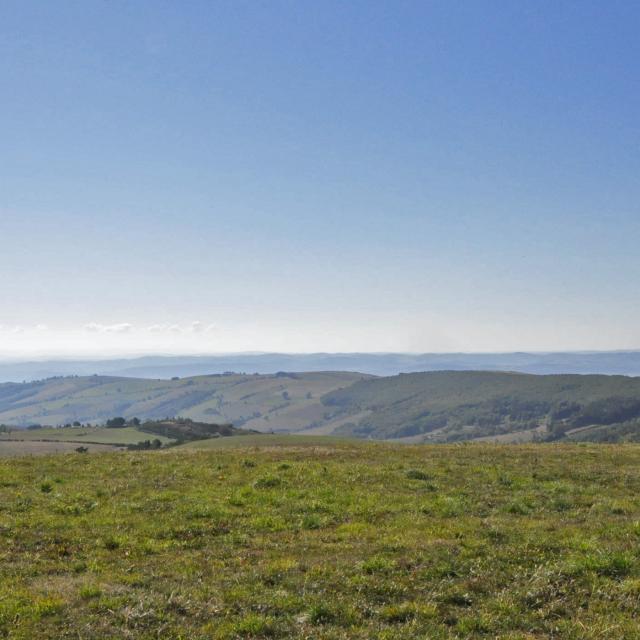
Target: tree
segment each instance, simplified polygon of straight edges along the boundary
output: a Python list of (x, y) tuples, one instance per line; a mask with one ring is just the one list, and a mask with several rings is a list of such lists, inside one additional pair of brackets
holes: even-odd
[(117, 417), (107, 420), (106, 425), (107, 428), (121, 428), (126, 426), (126, 420), (122, 417)]

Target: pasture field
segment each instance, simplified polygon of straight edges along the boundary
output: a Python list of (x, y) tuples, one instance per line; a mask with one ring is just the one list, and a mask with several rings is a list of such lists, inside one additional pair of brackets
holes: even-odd
[(99, 455), (68, 454), (0, 459), (0, 637), (15, 639), (103, 638), (186, 639), (280, 638), (437, 639), (465, 638), (613, 640), (640, 638), (640, 447), (635, 445), (503, 445), (483, 444), (424, 446), (328, 442), (323, 446), (292, 446), (106, 453)]
[(326, 436), (312, 436), (289, 434), (253, 434), (249, 435), (205, 439), (191, 442), (178, 446), (177, 450), (213, 450), (235, 448), (295, 447), (323, 447), (337, 445), (350, 445), (355, 447), (366, 444), (361, 440)]
[[(44, 455), (58, 453), (65, 453), (74, 452), (76, 448), (80, 446), (78, 443), (59, 441), (37, 441), (33, 440), (23, 441), (16, 441), (0, 439), (0, 458), (30, 455)], [(85, 447), (88, 453), (95, 453), (115, 450), (113, 445), (97, 444), (86, 444)]]
[(112, 428), (96, 427), (83, 428), (79, 427), (66, 427), (64, 428), (46, 428), (31, 430), (24, 429), (14, 430), (7, 434), (0, 434), (0, 443), (5, 440), (40, 441), (49, 441), (68, 442), (81, 444), (88, 443), (119, 445), (135, 444), (146, 439), (159, 439), (163, 444), (173, 441), (169, 438), (143, 432), (135, 427)]

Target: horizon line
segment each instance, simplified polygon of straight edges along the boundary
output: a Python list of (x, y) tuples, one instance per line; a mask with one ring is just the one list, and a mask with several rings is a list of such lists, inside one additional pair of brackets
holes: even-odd
[(220, 352), (163, 352), (159, 351), (141, 352), (123, 352), (110, 354), (98, 353), (91, 354), (71, 353), (44, 353), (40, 355), (25, 354), (21, 355), (0, 353), (0, 364), (9, 363), (22, 363), (56, 361), (91, 361), (136, 360), (144, 358), (214, 358), (237, 357), (284, 356), (298, 357), (321, 356), (400, 356), (415, 357), (438, 356), (462, 356), (541, 355), (588, 355), (634, 353), (640, 353), (640, 347), (633, 348), (603, 349), (585, 349), (509, 350), (463, 351), (330, 351), (297, 351), (293, 352), (279, 351), (242, 351)]

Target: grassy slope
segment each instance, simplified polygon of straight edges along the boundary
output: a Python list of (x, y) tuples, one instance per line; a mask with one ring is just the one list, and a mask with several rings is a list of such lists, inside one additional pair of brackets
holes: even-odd
[(0, 635), (15, 638), (283, 638), (511, 638), (623, 639), (640, 637), (637, 613), (640, 584), (638, 511), (640, 507), (640, 446), (489, 446), (402, 447), (361, 443), (357, 446), (249, 449), (200, 452), (178, 451), (12, 459), (0, 460)]
[[(498, 404), (504, 401), (518, 405), (516, 412), (524, 408), (534, 414), (533, 422), (544, 424), (548, 419), (549, 406), (564, 402), (573, 402), (585, 405), (602, 398), (627, 397), (640, 400), (640, 378), (613, 376), (552, 375), (548, 376), (492, 372), (430, 372), (403, 375), (386, 378), (375, 378), (358, 382), (347, 388), (330, 393), (323, 400), (329, 409), (341, 417), (355, 415), (353, 422), (338, 429), (343, 435), (368, 435), (375, 438), (400, 437), (432, 432), (440, 438), (485, 436), (492, 432), (513, 431), (532, 427), (529, 417), (520, 418), (516, 416), (502, 424), (490, 421), (487, 429), (482, 432), (478, 425), (465, 429), (472, 421), (491, 416)], [(445, 429), (438, 426), (437, 421), (444, 416), (449, 423)], [(358, 419), (357, 414), (364, 409), (370, 411), (364, 419)]]
[(52, 379), (33, 383), (0, 385), (0, 423), (24, 425), (34, 423), (57, 425), (77, 420), (83, 422), (101, 422), (118, 414), (125, 417), (156, 418), (172, 417), (178, 415), (206, 422), (231, 422), (238, 426), (262, 430), (299, 429), (309, 426), (322, 419), (324, 410), (319, 398), (326, 393), (366, 377), (361, 374), (338, 372), (324, 372), (282, 377), (274, 375), (256, 376), (249, 375), (203, 376), (178, 380), (150, 380), (99, 376)]

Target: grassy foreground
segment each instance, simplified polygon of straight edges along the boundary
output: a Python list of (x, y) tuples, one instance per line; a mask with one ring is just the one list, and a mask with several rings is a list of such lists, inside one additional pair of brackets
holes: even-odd
[(330, 446), (82, 455), (77, 454), (0, 460), (0, 638), (403, 638), (640, 638), (640, 446), (469, 445), (428, 447), (334, 444)]

